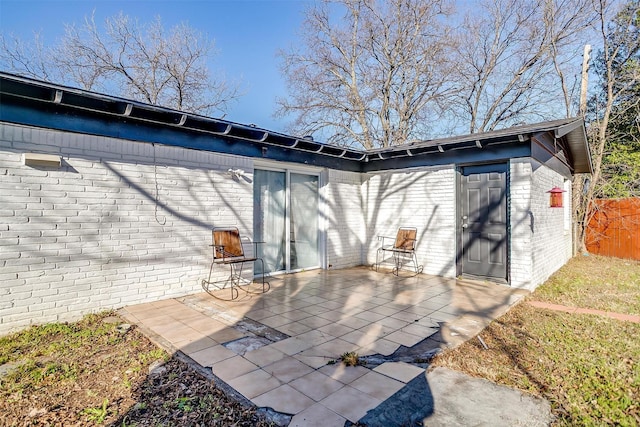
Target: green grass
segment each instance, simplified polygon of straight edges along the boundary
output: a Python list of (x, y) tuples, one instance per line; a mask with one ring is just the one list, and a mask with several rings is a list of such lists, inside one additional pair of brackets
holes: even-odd
[(565, 267), (561, 269), (533, 294), (532, 299), (577, 307), (595, 309), (632, 314), (640, 314), (640, 261), (627, 260), (590, 255), (589, 256), (577, 255)]
[[(83, 400), (77, 396), (83, 393), (88, 403), (80, 413), (95, 423), (104, 422), (109, 410), (99, 395), (105, 392), (105, 382), (117, 378), (119, 387), (129, 393), (132, 386), (132, 381), (142, 379), (147, 365), (155, 360), (168, 358), (167, 353), (148, 343), (144, 344), (133, 338), (135, 334), (123, 334), (117, 330), (118, 323), (102, 321), (109, 316), (114, 316), (113, 311), (90, 315), (75, 323), (55, 323), (31, 327), (18, 333), (0, 338), (0, 364), (14, 363), (16, 367), (0, 380), (0, 400), (9, 405), (19, 406), (25, 404), (26, 397), (44, 393), (54, 402), (51, 406), (71, 404), (68, 397), (73, 395), (74, 403), (79, 404)], [(4, 406), (0, 404), (0, 414)], [(101, 390), (95, 392), (94, 386)]]
[[(544, 397), (550, 401), (558, 426), (582, 425), (589, 426), (611, 425), (640, 426), (640, 324), (619, 321), (596, 315), (570, 314), (535, 308), (523, 302), (485, 329), (480, 335), (489, 347), (486, 351), (477, 340), (472, 340), (436, 358), (433, 365), (445, 366)], [(574, 259), (529, 298), (562, 304), (606, 310), (616, 307), (616, 311), (633, 314), (640, 294), (640, 263), (597, 257)]]

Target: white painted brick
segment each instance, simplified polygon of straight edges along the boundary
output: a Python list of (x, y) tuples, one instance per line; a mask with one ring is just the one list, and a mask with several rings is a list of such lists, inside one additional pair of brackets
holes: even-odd
[(563, 187), (563, 177), (532, 159), (511, 160), (510, 174), (511, 182), (518, 182), (518, 192), (514, 194), (512, 184), (511, 203), (511, 254), (510, 282), (512, 286), (533, 290), (542, 283), (555, 271), (567, 262), (571, 255), (572, 238), (570, 233), (563, 233), (563, 209), (549, 208), (549, 195), (545, 192), (556, 185)]
[[(254, 160), (233, 155), (212, 153), (108, 138), (31, 128), (1, 123), (0, 132), (0, 265), (9, 278), (0, 282), (0, 295), (19, 295), (11, 312), (0, 314), (0, 334), (29, 325), (37, 313), (49, 318), (70, 320), (90, 312), (203, 291), (199, 282), (209, 274), (211, 227), (238, 225), (244, 235), (252, 235), (253, 213), (253, 191), (251, 182), (234, 182), (227, 173), (228, 168), (240, 168), (252, 177)], [(336, 268), (375, 263), (378, 234), (394, 234), (399, 226), (416, 226), (419, 232), (418, 255), (426, 273), (455, 276), (456, 233), (455, 229), (456, 175), (453, 165), (372, 175), (328, 169), (322, 172), (320, 195), (325, 205), (320, 223), (326, 234), (325, 248), (326, 264)], [(544, 221), (555, 225), (563, 216), (544, 209), (545, 194), (532, 188), (555, 183), (557, 177), (527, 159), (511, 163), (511, 215), (520, 221), (512, 230), (512, 237), (535, 247), (536, 261), (530, 248), (512, 245), (511, 274), (517, 284), (525, 287), (550, 273), (543, 268), (542, 248), (549, 244), (550, 228), (543, 227)], [(52, 172), (22, 166), (21, 153), (35, 146), (39, 152), (60, 154), (68, 165)], [(535, 233), (528, 231), (530, 211), (535, 216)], [(566, 253), (560, 249), (547, 257), (563, 257)], [(28, 313), (29, 304), (39, 304), (34, 313)]]

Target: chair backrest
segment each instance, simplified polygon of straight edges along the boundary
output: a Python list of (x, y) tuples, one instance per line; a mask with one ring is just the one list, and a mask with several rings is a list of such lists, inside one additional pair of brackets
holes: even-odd
[(212, 234), (213, 234), (214, 256), (216, 259), (244, 257), (244, 253), (239, 232), (237, 228), (233, 227), (229, 227), (227, 228), (214, 228)]
[(394, 245), (394, 249), (399, 249), (409, 251), (414, 251), (417, 235), (417, 228), (408, 228), (404, 227), (398, 229), (396, 239)]

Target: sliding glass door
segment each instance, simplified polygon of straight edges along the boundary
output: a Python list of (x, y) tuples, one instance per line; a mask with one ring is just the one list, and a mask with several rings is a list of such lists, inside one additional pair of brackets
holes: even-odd
[[(284, 271), (294, 271), (319, 267), (318, 184), (318, 176), (285, 171), (255, 170), (254, 175), (254, 237), (256, 241), (261, 242), (258, 246), (258, 256), (264, 259), (265, 273), (272, 273)], [(261, 264), (256, 262), (255, 269), (256, 273), (261, 273)]]

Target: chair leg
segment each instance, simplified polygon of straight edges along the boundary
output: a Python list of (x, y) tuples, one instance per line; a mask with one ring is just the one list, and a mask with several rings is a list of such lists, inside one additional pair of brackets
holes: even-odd
[[(261, 268), (262, 288), (263, 289), (262, 292), (263, 293), (267, 292), (270, 288), (270, 284), (269, 282), (265, 282), (264, 271), (264, 262), (262, 258), (258, 258), (258, 260), (260, 260), (262, 266)], [(265, 283), (267, 287), (266, 289), (265, 287)]]
[(254, 292), (247, 289), (247, 292), (256, 293), (265, 293), (270, 290), (270, 283), (267, 281), (265, 281), (264, 266), (264, 261), (262, 258), (258, 258), (255, 260), (259, 260), (261, 263), (261, 267), (262, 267), (261, 271), (262, 291), (263, 292)]
[(230, 264), (231, 271), (230, 275), (224, 283), (230, 283), (230, 290), (231, 294), (230, 299), (223, 298), (215, 294), (214, 291), (224, 289), (225, 286), (221, 287), (217, 286), (213, 287), (216, 289), (210, 289), (210, 285), (214, 284), (223, 283), (222, 281), (216, 282), (215, 283), (211, 281), (212, 272), (214, 267), (215, 261), (211, 263), (208, 279), (202, 279), (202, 286), (205, 291), (215, 298), (225, 301), (233, 300), (239, 297), (239, 293), (237, 287), (233, 285), (235, 284), (233, 273), (233, 266), (234, 265)]
[(401, 267), (401, 261), (399, 253), (395, 251), (393, 251), (394, 263), (393, 274), (397, 276), (399, 275), (399, 271)]

